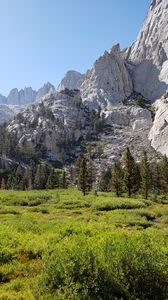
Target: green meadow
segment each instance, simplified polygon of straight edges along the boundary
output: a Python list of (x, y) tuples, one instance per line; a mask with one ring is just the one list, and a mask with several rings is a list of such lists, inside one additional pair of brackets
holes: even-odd
[(139, 196), (135, 198), (116, 198), (112, 192), (95, 194), (90, 193), (84, 197), (81, 192), (75, 189), (65, 190), (23, 191), (16, 191), (0, 190), (0, 299), (7, 300), (61, 299), (82, 300), (96, 299), (113, 300), (121, 299), (136, 300), (164, 300), (168, 299), (168, 202), (165, 197), (160, 196), (156, 199), (150, 197), (146, 200)]

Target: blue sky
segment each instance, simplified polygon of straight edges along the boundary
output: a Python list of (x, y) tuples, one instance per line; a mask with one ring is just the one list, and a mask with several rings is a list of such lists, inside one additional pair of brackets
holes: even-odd
[(122, 48), (129, 46), (135, 40), (151, 2), (151, 0), (0, 0), (0, 37), (1, 41), (0, 52), (0, 93), (6, 95), (12, 88), (16, 87), (19, 89), (28, 86), (32, 86), (35, 90), (42, 86), (45, 82), (49, 81), (55, 85), (57, 85), (64, 75), (67, 70), (76, 70), (83, 73), (92, 66), (94, 62), (106, 49), (110, 49), (112, 45), (119, 42)]

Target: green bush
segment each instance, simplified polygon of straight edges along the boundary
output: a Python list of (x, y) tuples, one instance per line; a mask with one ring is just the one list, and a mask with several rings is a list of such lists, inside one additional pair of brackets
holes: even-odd
[(116, 299), (135, 300), (139, 299), (146, 300), (165, 300), (168, 295), (168, 262), (164, 252), (158, 251), (158, 240), (153, 240), (153, 236), (139, 234), (133, 235), (119, 234), (114, 234), (109, 238), (102, 237), (99, 242), (95, 239), (90, 240), (86, 238), (72, 238), (63, 242), (56, 246), (56, 250), (52, 254), (48, 256), (45, 267), (45, 274), (40, 281), (39, 286), (42, 287), (42, 293), (47, 291), (51, 295), (56, 296), (61, 299), (61, 295), (68, 299), (100, 299), (105, 300)]
[(47, 288), (47, 291), (53, 295), (57, 295), (56, 299), (102, 299), (106, 300), (111, 299), (112, 295), (117, 296), (117, 299), (121, 299), (123, 297), (124, 293), (120, 284), (116, 281), (115, 277), (110, 277), (107, 271), (99, 259), (91, 248), (88, 244), (86, 240), (81, 240), (76, 243), (68, 243), (63, 245), (56, 250), (47, 261), (45, 269), (45, 275), (41, 281), (40, 279), (40, 287), (43, 286), (45, 292)]
[(118, 209), (133, 209), (146, 207), (147, 205), (144, 201), (136, 200), (129, 199), (129, 200), (123, 198), (124, 199), (113, 199), (101, 200), (103, 201), (98, 200), (93, 203), (92, 208), (101, 211), (108, 211)]

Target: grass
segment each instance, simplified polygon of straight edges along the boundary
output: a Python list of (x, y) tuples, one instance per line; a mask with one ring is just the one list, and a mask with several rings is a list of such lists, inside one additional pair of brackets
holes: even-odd
[[(96, 197), (93, 192), (84, 197), (78, 190), (69, 189), (67, 190), (32, 191), (0, 191), (0, 299), (70, 299), (99, 299), (97, 292), (100, 288), (99, 275), (99, 270), (101, 270), (102, 282), (108, 278), (120, 285), (121, 297), (116, 299), (126, 299), (124, 295), (129, 294), (128, 299), (151, 299), (148, 294), (149, 289), (148, 285), (143, 295), (139, 295), (137, 286), (133, 286), (133, 281), (128, 282), (128, 272), (122, 264), (123, 259), (129, 264), (128, 256), (129, 250), (135, 262), (135, 270), (129, 279), (140, 276), (141, 269), (152, 278), (145, 266), (150, 265), (153, 274), (157, 271), (164, 284), (164, 276), (168, 276), (166, 269), (168, 253), (168, 242), (167, 238), (168, 222), (168, 205), (166, 199), (155, 202), (143, 199), (139, 196), (135, 198), (116, 198), (113, 193), (99, 193)], [(72, 266), (68, 266), (71, 261), (75, 273), (77, 269), (82, 273), (67, 278)], [(86, 281), (88, 286), (84, 288), (82, 276), (83, 272), (89, 274)], [(141, 259), (145, 265), (141, 267), (136, 249), (142, 253)], [(159, 300), (166, 299), (161, 290), (158, 282), (158, 290), (160, 294)], [(89, 267), (92, 263), (93, 258), (93, 269), (94, 279), (89, 272)], [(112, 266), (116, 271), (116, 278), (112, 277)], [(62, 288), (54, 286), (59, 279)], [(154, 257), (152, 261), (147, 261), (150, 253)], [(89, 290), (94, 290), (94, 295), (88, 296)], [(156, 281), (153, 287), (157, 296)], [(100, 299), (110, 299), (107, 294)], [(77, 294), (81, 288), (81, 298)], [(94, 283), (94, 289), (90, 287)], [(111, 253), (115, 254), (112, 259)], [(69, 283), (72, 288), (68, 288)], [(73, 278), (73, 282), (69, 282)]]

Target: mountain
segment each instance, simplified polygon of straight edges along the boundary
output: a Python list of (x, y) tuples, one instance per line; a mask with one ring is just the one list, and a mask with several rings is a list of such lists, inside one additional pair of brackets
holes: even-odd
[(80, 89), (81, 85), (85, 78), (85, 74), (82, 74), (76, 71), (75, 71), (72, 70), (67, 72), (62, 80), (58, 86), (57, 89), (59, 91), (66, 89), (66, 88), (71, 90), (76, 89)]
[(47, 82), (47, 83), (42, 86), (44, 87), (42, 87), (38, 90), (36, 94), (36, 99), (34, 100), (38, 101), (38, 100), (46, 95), (55, 91), (55, 87), (49, 82)]
[(6, 97), (0, 94), (0, 104), (7, 104), (7, 100)]
[(137, 41), (128, 49), (126, 58), (131, 66), (131, 70), (134, 89), (142, 94), (152, 101), (157, 100), (153, 105), (156, 115), (151, 129), (149, 135), (152, 147), (161, 153), (168, 155), (168, 138), (167, 140), (168, 132), (167, 122), (168, 108), (168, 96), (167, 92), (168, 88), (168, 21), (168, 0), (153, 0), (143, 26), (139, 34)]
[(14, 113), (13, 109), (4, 104), (0, 104), (0, 125), (4, 123), (5, 122), (9, 121), (10, 120), (14, 117)]
[(125, 52), (125, 57), (128, 62), (128, 65), (131, 71), (131, 76), (133, 80), (133, 85), (135, 91), (139, 92), (149, 99), (153, 101), (162, 96), (166, 91), (168, 87), (168, 21), (168, 0), (153, 0), (148, 13), (138, 37), (135, 43), (129, 48)]
[(7, 98), (7, 104), (10, 105), (18, 105), (22, 106), (27, 105), (34, 102), (36, 98), (37, 92), (35, 91), (30, 87), (22, 89), (19, 92), (17, 88), (11, 90)]
[(97, 108), (99, 105), (103, 108), (111, 109), (114, 105), (121, 104), (125, 97), (129, 96), (133, 91), (132, 80), (126, 68), (125, 63), (122, 57), (119, 44), (115, 45), (109, 52), (107, 51), (99, 58), (96, 61), (92, 69), (87, 73), (86, 77), (81, 86), (81, 92), (83, 101), (93, 108)]
[(48, 95), (36, 104), (26, 108), (21, 114), (16, 115), (14, 120), (8, 124), (8, 131), (14, 133), (18, 140), (18, 144), (21, 145), (27, 143), (32, 146), (37, 146), (42, 147), (49, 159), (54, 160), (62, 161), (63, 151), (65, 156), (68, 154), (69, 156), (74, 155), (74, 148), (76, 144), (87, 130), (89, 123), (89, 111), (82, 103), (79, 90), (72, 91), (66, 90), (61, 92), (56, 91), (53, 93)]
[(30, 87), (19, 90), (16, 88), (12, 89), (7, 97), (4, 96), (0, 94), (0, 124), (4, 124), (3, 123), (8, 121), (13, 118), (15, 114), (19, 112), (22, 108), (34, 103), (44, 96), (51, 92), (55, 91), (55, 88), (51, 83), (47, 82), (46, 84), (37, 91), (34, 90)]
[(21, 106), (26, 106), (31, 104), (38, 100), (49, 93), (55, 91), (55, 87), (49, 82), (48, 82), (42, 86), (38, 91), (33, 90), (31, 87), (26, 87), (23, 89), (19, 90), (16, 88), (15, 88), (10, 91), (8, 96), (6, 97), (0, 94), (0, 104), (14, 105)]
[[(149, 156), (154, 159), (159, 157), (158, 151), (168, 155), (168, 143), (166, 138), (168, 133), (167, 121), (168, 109), (168, 98), (165, 94), (168, 87), (168, 30), (167, 26), (168, 14), (168, 0), (154, 0), (151, 5), (143, 26), (137, 39), (128, 49), (120, 50), (119, 44), (115, 45), (96, 60), (92, 68), (83, 75), (75, 71), (68, 71), (57, 89), (48, 83), (36, 94), (36, 102), (23, 110), (7, 125), (7, 131), (14, 135), (18, 148), (27, 144), (42, 150), (43, 156), (47, 159), (63, 163), (72, 163), (83, 149), (83, 144), (91, 143), (92, 147), (95, 166), (103, 168), (111, 165), (116, 157), (121, 158), (125, 146), (129, 145), (136, 160), (140, 160), (143, 150), (147, 151)], [(101, 155), (98, 159), (98, 148), (102, 148)]]

